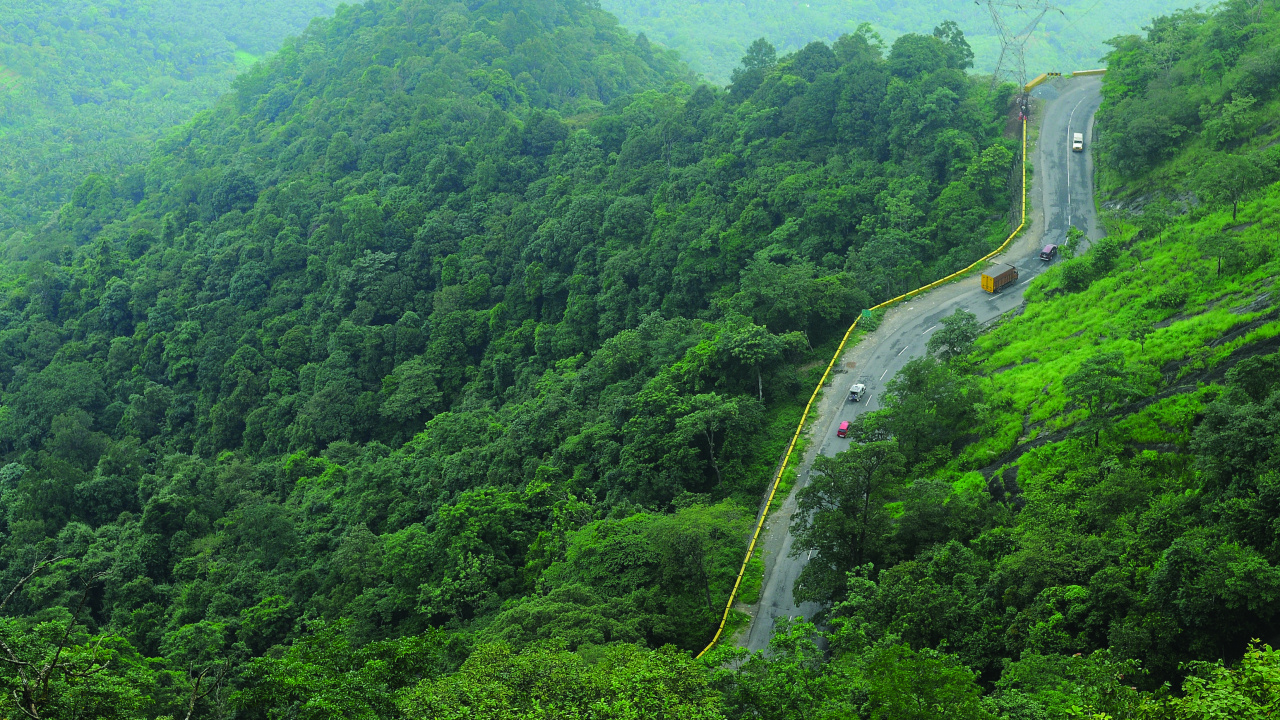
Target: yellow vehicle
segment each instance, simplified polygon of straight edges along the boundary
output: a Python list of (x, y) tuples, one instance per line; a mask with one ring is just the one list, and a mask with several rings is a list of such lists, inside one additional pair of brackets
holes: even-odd
[(998, 292), (1018, 281), (1018, 271), (1016, 267), (1009, 265), (1000, 265), (983, 272), (981, 276), (981, 288), (989, 293)]

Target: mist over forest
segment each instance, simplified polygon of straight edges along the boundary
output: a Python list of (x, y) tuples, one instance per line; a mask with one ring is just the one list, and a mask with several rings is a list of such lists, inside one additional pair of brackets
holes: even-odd
[(313, 18), (329, 14), (338, 3), (331, 0), (150, 0), (0, 0), (0, 234), (41, 220), (69, 198), (71, 190), (90, 172), (117, 172), (147, 160), (158, 137), (208, 107), (230, 88), (235, 76), (306, 28)]
[[(753, 39), (765, 36), (783, 52), (797, 50), (815, 39), (830, 42), (866, 23), (888, 43), (905, 33), (929, 33), (942, 19), (957, 22), (975, 52), (975, 71), (991, 73), (1000, 57), (1000, 38), (986, 3), (951, 0), (912, 0), (905, 2), (871, 2), (867, 0), (818, 0), (778, 2), (771, 0), (601, 0), (601, 4), (633, 32), (644, 32), (650, 40), (675, 49), (692, 68), (714, 82), (727, 83), (733, 69)], [(1029, 78), (1043, 72), (1063, 72), (1100, 67), (1103, 56), (1111, 50), (1106, 41), (1119, 36), (1140, 33), (1156, 16), (1194, 5), (1186, 0), (1139, 0), (1121, 3), (1092, 0), (1057, 2), (1036, 22), (1045, 4), (996, 3), (1001, 18), (1010, 33), (1019, 34), (1032, 27), (1036, 28), (1026, 40), (1026, 65)]]

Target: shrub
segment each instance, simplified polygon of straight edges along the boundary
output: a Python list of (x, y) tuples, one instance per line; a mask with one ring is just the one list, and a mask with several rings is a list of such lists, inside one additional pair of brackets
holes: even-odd
[(1174, 310), (1181, 308), (1185, 304), (1188, 294), (1186, 288), (1181, 286), (1172, 285), (1162, 287), (1149, 299), (1147, 304), (1152, 308)]
[(1076, 292), (1087, 288), (1093, 279), (1092, 266), (1083, 258), (1075, 258), (1062, 264), (1061, 269), (1062, 287), (1069, 292)]
[(1110, 272), (1115, 266), (1120, 254), (1119, 242), (1114, 237), (1104, 237), (1093, 244), (1089, 254), (1091, 268), (1095, 277), (1104, 275)]

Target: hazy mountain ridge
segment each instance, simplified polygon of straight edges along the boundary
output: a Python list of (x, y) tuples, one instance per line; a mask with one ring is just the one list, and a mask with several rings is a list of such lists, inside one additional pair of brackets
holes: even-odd
[(269, 0), (253, 3), (231, 0), (194, 3), (172, 0), (149, 2), (66, 0), (32, 2), (9, 0), (0, 3), (0, 234), (38, 222), (68, 198), (72, 189), (90, 172), (119, 172), (129, 165), (145, 161), (157, 136), (206, 108), (230, 87), (231, 80), (263, 54), (277, 49), (286, 38), (304, 29), (313, 17), (328, 14), (337, 4), (328, 0)]
[[(809, 0), (805, 2), (773, 2), (769, 0), (702, 0), (698, 2), (674, 2), (670, 0), (602, 0), (602, 6), (618, 16), (623, 25), (679, 52), (693, 68), (715, 82), (727, 83), (738, 59), (754, 39), (764, 36), (784, 51), (793, 51), (814, 40), (831, 41), (867, 23), (890, 43), (903, 33), (927, 33), (945, 19), (957, 22), (975, 51), (975, 70), (990, 73), (1000, 53), (999, 39), (986, 6), (969, 2), (919, 2), (895, 3), (837, 0)], [(1132, 3), (1101, 3), (1080, 1), (1062, 4), (1046, 15), (1027, 44), (1027, 68), (1029, 76), (1052, 71), (1063, 72), (1098, 67), (1101, 58), (1109, 49), (1104, 42), (1117, 35), (1139, 32), (1153, 16), (1182, 7), (1185, 3), (1163, 0), (1144, 0)], [(1019, 32), (1034, 19), (1035, 11), (1001, 7), (1010, 30)]]

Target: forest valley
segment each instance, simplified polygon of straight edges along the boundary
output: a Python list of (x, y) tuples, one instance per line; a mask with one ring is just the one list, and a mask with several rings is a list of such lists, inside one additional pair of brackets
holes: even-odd
[[(376, 0), (340, 9), (240, 76), (216, 106), (165, 136), (146, 163), (85, 179), (51, 222), (14, 231), (0, 249), (0, 593), (0, 706), (8, 716), (42, 718), (921, 718), (1200, 718), (1227, 706), (1264, 716), (1279, 703), (1280, 661), (1267, 645), (1280, 629), (1280, 468), (1275, 239), (1280, 203), (1276, 110), (1280, 18), (1274, 5), (1241, 1), (1157, 20), (1147, 37), (1118, 38), (1105, 84), (1104, 133), (1183, 96), (1200, 103), (1157, 148), (1107, 140), (1100, 161), (1124, 210), (1109, 215), (1107, 236), (1031, 283), (1026, 309), (985, 332), (963, 314), (948, 318), (942, 340), (890, 384), (884, 409), (857, 424), (855, 448), (816, 467), (796, 545), (816, 554), (797, 591), (824, 604), (822, 615), (778, 627), (768, 655), (722, 646), (697, 661), (727, 599), (762, 494), (822, 365), (860, 310), (967, 265), (1003, 240), (1017, 192), (1012, 88), (966, 72), (974, 56), (954, 22), (884, 44), (869, 29), (780, 56), (766, 40), (753, 43), (725, 89), (699, 82), (675, 56), (624, 30), (594, 3), (574, 0)], [(1177, 162), (1209, 168), (1247, 161), (1252, 183), (1230, 194), (1231, 175), (1174, 173)]]

